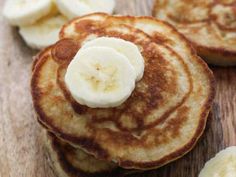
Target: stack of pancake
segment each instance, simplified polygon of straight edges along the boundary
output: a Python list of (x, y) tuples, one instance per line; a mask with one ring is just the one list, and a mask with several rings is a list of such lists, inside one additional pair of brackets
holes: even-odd
[[(214, 78), (206, 63), (198, 57), (190, 45), (180, 33), (168, 24), (150, 17), (110, 16), (103, 13), (94, 13), (73, 20), (64, 26), (60, 33), (60, 41), (42, 51), (35, 57), (31, 85), (33, 101), (39, 122), (47, 131), (44, 139), (50, 162), (58, 176), (64, 177), (101, 176), (121, 176), (150, 169), (154, 169), (162, 166), (183, 156), (194, 147), (204, 130), (208, 115), (214, 96)], [(75, 101), (65, 83), (64, 78), (68, 65), (78, 51), (86, 42), (103, 36), (119, 38), (136, 44), (145, 60), (145, 70), (143, 78), (138, 82), (131, 96), (120, 106), (113, 108), (92, 108), (82, 105)]]

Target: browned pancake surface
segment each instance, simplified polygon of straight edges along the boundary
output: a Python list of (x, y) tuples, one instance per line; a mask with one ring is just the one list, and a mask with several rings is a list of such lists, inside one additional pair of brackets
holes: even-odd
[[(83, 17), (72, 23), (76, 32), (70, 32), (66, 25), (60, 35), (65, 36), (69, 39), (63, 39), (56, 44), (39, 59), (34, 70), (32, 81), (32, 93), (34, 101), (34, 105), (40, 121), (52, 131), (62, 138), (75, 145), (79, 146), (99, 158), (115, 161), (120, 165), (126, 168), (137, 168), (146, 169), (161, 166), (183, 155), (191, 149), (202, 133), (214, 94), (213, 86), (214, 82), (213, 76), (204, 63), (199, 59), (188, 45), (182, 36), (173, 31), (173, 36), (186, 48), (182, 48), (191, 54), (187, 57), (188, 54), (177, 53), (179, 46), (175, 46), (170, 38), (160, 32), (148, 34), (138, 28), (134, 28), (128, 25), (129, 21), (134, 21), (138, 19), (130, 17), (108, 17), (103, 14), (96, 14)], [(143, 79), (137, 83), (136, 88), (129, 99), (123, 104), (117, 108), (105, 109), (94, 109), (83, 106), (75, 102), (66, 87), (64, 81), (64, 74), (69, 63), (79, 48), (86, 41), (100, 36), (105, 36), (118, 37), (135, 43), (140, 49), (145, 59), (145, 71)], [(150, 21), (162, 29), (172, 30), (172, 28), (165, 24), (149, 18), (140, 17), (139, 22), (144, 21)], [(94, 20), (82, 19), (85, 18), (90, 18), (94, 16), (99, 19)], [(121, 25), (121, 20), (126, 23)], [(111, 21), (116, 23), (111, 25)], [(196, 77), (200, 76), (202, 80)]]

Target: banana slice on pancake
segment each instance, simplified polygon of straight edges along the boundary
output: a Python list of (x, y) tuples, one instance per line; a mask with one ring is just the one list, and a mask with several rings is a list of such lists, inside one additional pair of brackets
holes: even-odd
[(63, 16), (59, 14), (51, 16), (47, 17), (46, 17), (42, 19), (36, 23), (31, 25), (25, 26), (21, 26), (19, 30), (20, 35), (22, 36), (24, 40), (27, 44), (29, 46), (32, 48), (37, 49), (41, 49), (53, 44), (59, 39), (59, 32), (61, 28), (68, 20)]
[(236, 146), (231, 146), (233, 147), (229, 147), (221, 151), (213, 158), (206, 163), (204, 167), (201, 171), (199, 175), (199, 177), (235, 177), (236, 175)]
[(111, 14), (113, 12), (115, 5), (115, 1), (113, 0), (72, 0), (56, 0), (57, 5), (61, 13), (71, 19), (72, 18), (90, 13), (95, 12), (103, 12)]
[(127, 41), (117, 38), (102, 37), (88, 42), (83, 45), (82, 48), (83, 49), (90, 47), (99, 46), (112, 48), (116, 50), (118, 52), (126, 56), (127, 57), (134, 68), (136, 73), (136, 81), (138, 81), (143, 77), (144, 69), (144, 61), (143, 57), (140, 52), (137, 46), (132, 43), (128, 41)]
[(78, 103), (94, 108), (103, 108), (116, 107), (122, 104), (131, 94), (135, 87), (135, 83), (136, 75), (134, 68), (127, 57), (113, 49), (108, 47), (90, 47), (88, 48), (79, 50), (79, 51), (69, 65), (65, 77), (65, 82), (72, 95)]
[(4, 8), (3, 13), (5, 17), (6, 17), (10, 24), (15, 25), (21, 26), (24, 25), (30, 25), (34, 23), (41, 18), (49, 14), (51, 11), (53, 7), (53, 4), (51, 0), (8, 0), (5, 5)]

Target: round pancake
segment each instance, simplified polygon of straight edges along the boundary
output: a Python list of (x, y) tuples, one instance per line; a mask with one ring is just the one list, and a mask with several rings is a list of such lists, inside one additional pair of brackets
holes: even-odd
[(110, 177), (108, 176), (120, 177), (133, 172), (126, 170), (119, 168), (113, 163), (103, 161), (95, 159), (93, 156), (89, 155), (83, 151), (79, 149), (75, 148), (68, 144), (58, 139), (51, 133), (44, 131), (43, 134), (43, 140), (45, 145), (46, 155), (48, 156), (50, 165), (51, 165), (55, 173), (60, 177)]
[(156, 2), (153, 11), (153, 16), (159, 19), (164, 20), (170, 23), (176, 27), (178, 31), (185, 35), (192, 43), (197, 50), (198, 54), (204, 58), (208, 63), (218, 65), (236, 65), (236, 15), (235, 11), (236, 7), (236, 0), (200, 0), (196, 1), (186, 0), (156, 0)]
[[(182, 156), (192, 149), (203, 132), (214, 95), (214, 79), (212, 73), (207, 66), (195, 53), (183, 36), (179, 34), (176, 30), (165, 23), (148, 17), (114, 17), (99, 13), (90, 15), (79, 18), (71, 22), (62, 29), (61, 38), (67, 37), (61, 40), (39, 59), (33, 72), (31, 86), (34, 105), (40, 121), (58, 136), (72, 144), (79, 147), (100, 159), (104, 159), (108, 161), (112, 161), (125, 168), (146, 169), (156, 168), (166, 164)], [(67, 67), (73, 56), (84, 42), (102, 36), (118, 37), (137, 44), (145, 60), (145, 70), (143, 79), (137, 83), (135, 90), (127, 101), (122, 105), (116, 108), (110, 109), (94, 109), (83, 106), (74, 101), (66, 87), (64, 81), (64, 75)]]

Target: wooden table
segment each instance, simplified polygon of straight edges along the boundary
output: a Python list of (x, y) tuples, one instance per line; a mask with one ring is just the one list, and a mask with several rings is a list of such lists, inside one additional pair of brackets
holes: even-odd
[[(0, 177), (55, 177), (49, 168), (42, 149), (42, 145), (39, 140), (40, 129), (33, 111), (31, 97), (29, 89), (29, 83), (31, 70), (32, 56), (37, 52), (27, 48), (17, 32), (17, 29), (10, 27), (0, 15), (0, 107)], [(195, 148), (183, 158), (157, 170), (154, 170), (137, 176), (154, 177), (196, 177), (200, 170), (208, 159), (214, 156), (216, 152), (227, 146), (236, 145), (236, 67), (226, 68), (212, 67), (217, 80), (217, 95), (209, 119), (206, 130), (204, 134)], [(116, 11), (117, 13), (133, 15), (151, 15), (152, 0), (117, 0), (117, 6)], [(3, 0), (0, 0), (0, 8), (2, 8), (4, 3)]]

